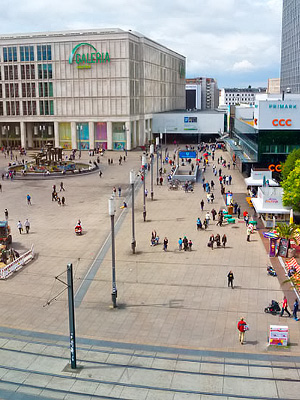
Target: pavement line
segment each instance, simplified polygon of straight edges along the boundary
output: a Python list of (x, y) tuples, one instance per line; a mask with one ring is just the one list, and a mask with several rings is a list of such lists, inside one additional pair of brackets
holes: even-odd
[[(74, 299), (75, 301), (75, 308), (79, 308), (88, 290), (100, 267), (107, 253), (111, 246), (111, 233), (108, 235), (96, 256), (89, 269), (75, 293)], [(127, 215), (126, 211), (130, 209), (128, 208), (127, 209), (123, 209), (115, 223), (115, 236), (118, 233)], [(135, 185), (135, 189), (134, 190), (136, 194), (142, 186), (141, 181)], [(126, 199), (128, 206), (131, 204), (131, 197), (129, 193)]]

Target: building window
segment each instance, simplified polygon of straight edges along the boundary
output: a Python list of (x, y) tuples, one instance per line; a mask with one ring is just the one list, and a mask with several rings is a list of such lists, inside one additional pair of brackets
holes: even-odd
[(3, 60), (4, 62), (8, 62), (17, 61), (17, 47), (4, 47), (3, 50)]
[(20, 115), (19, 102), (19, 101), (14, 102), (14, 101), (9, 102), (8, 100), (6, 103), (6, 113), (8, 116), (12, 115), (12, 116), (16, 115)]
[(33, 64), (28, 64), (24, 65), (21, 65), (21, 79), (35, 79), (35, 65)]
[(34, 61), (34, 47), (32, 46), (20, 46), (20, 61)]
[(7, 80), (11, 80), (18, 79), (18, 66), (16, 65), (12, 65), (6, 66), (5, 64), (4, 69), (4, 79)]
[(39, 97), (53, 97), (53, 83), (51, 82), (39, 82)]
[(38, 45), (37, 48), (37, 57), (38, 61), (48, 61), (52, 59), (51, 50), (51, 45)]
[(38, 64), (38, 79), (52, 79), (52, 64)]
[(54, 115), (54, 109), (53, 100), (47, 101), (49, 100), (45, 100), (43, 101), (39, 101), (40, 115)]
[(3, 94), (2, 93), (2, 85), (0, 83), (0, 97), (1, 99)]
[(23, 115), (36, 115), (36, 101), (23, 101)]
[(3, 116), (3, 102), (0, 102), (0, 115)]
[(22, 85), (22, 97), (36, 97), (36, 92), (35, 85), (34, 81), (33, 83), (26, 82), (28, 83), (23, 82)]

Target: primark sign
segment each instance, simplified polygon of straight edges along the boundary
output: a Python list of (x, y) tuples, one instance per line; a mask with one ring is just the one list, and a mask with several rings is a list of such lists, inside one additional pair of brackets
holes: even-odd
[(278, 104), (274, 103), (272, 104), (273, 103), (269, 104), (269, 109), (296, 109), (297, 107), (297, 105), (295, 104)]

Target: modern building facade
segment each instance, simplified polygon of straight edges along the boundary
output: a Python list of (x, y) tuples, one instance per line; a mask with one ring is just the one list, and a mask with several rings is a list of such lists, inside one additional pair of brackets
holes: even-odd
[(280, 92), (280, 78), (269, 78), (268, 81), (267, 93), (270, 94), (279, 94)]
[(223, 88), (221, 89), (220, 98), (220, 102), (219, 100), (220, 105), (236, 105), (245, 104), (254, 105), (255, 103), (255, 96), (259, 93), (266, 93), (266, 88), (254, 88), (248, 87), (250, 88)]
[(300, 36), (300, 4), (299, 0), (283, 0), (282, 29), (281, 54), (281, 91), (287, 92), (288, 87), (292, 93), (300, 94), (300, 60), (299, 56)]
[(256, 100), (255, 106), (243, 107), (235, 107), (235, 115), (233, 131), (231, 137), (226, 139), (227, 147), (231, 154), (236, 160), (238, 166), (241, 170), (250, 172), (253, 166), (268, 168), (275, 172), (280, 172), (280, 163), (284, 161), (289, 153), (296, 148), (300, 148), (300, 115), (299, 111), (300, 107), (300, 95), (287, 95), (283, 101), (280, 94), (276, 99), (274, 96), (260, 100)]
[(219, 102), (219, 91), (218, 87), (217, 82), (214, 78), (199, 77), (195, 78), (186, 79), (186, 108), (189, 109), (207, 110), (214, 109), (218, 108)]
[(13, 147), (40, 148), (45, 141), (67, 149), (79, 149), (83, 150), (101, 148), (114, 150), (131, 149), (149, 142), (152, 134), (152, 119), (153, 113), (185, 108), (185, 57), (165, 47), (138, 33), (119, 29), (104, 29), (61, 32), (51, 32), (0, 36), (0, 145)]

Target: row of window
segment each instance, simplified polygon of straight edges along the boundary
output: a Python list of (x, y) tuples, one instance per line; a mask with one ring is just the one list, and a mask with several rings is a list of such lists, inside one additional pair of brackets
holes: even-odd
[[(53, 82), (38, 82), (39, 92), (39, 97), (53, 97)], [(22, 92), (22, 97), (36, 97), (36, 87), (35, 82), (24, 82), (21, 84)], [(19, 97), (19, 83), (6, 83), (4, 87), (5, 87), (5, 98), (10, 98)], [(4, 97), (3, 96), (2, 86), (0, 83), (0, 98)]]
[[(54, 115), (54, 105), (53, 100), (43, 100), (39, 102), (39, 115)], [(20, 115), (20, 101), (5, 101), (6, 113), (7, 116), (11, 116)], [(37, 115), (36, 101), (22, 101), (22, 107), (23, 111), (22, 115)], [(4, 114), (3, 102), (0, 102), (0, 115), (3, 116)]]
[[(52, 56), (51, 45), (37, 45), (37, 61), (47, 61), (52, 60)], [(34, 61), (35, 59), (34, 46), (20, 46), (19, 53), (20, 51), (20, 62), (29, 61)], [(17, 46), (11, 47), (3, 47), (3, 62), (11, 62), (18, 61), (17, 52)]]
[[(53, 75), (52, 70), (52, 64), (38, 64), (38, 79), (52, 79)], [(4, 68), (4, 80), (18, 80), (19, 76), (18, 67), (17, 65), (5, 65)], [(36, 74), (35, 73), (35, 65), (33, 64), (25, 64), (20, 66), (21, 70), (21, 79), (35, 79)], [(1, 70), (0, 72), (0, 81), (1, 79)]]

